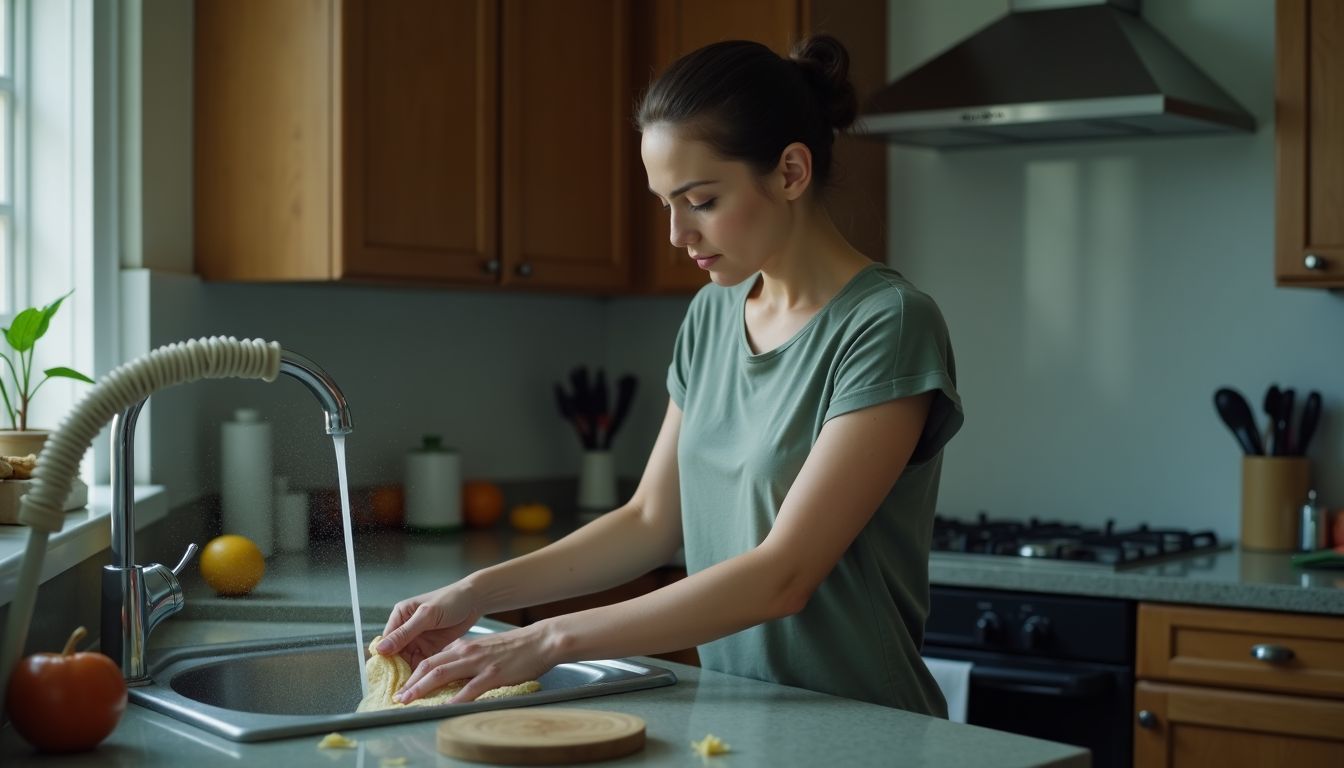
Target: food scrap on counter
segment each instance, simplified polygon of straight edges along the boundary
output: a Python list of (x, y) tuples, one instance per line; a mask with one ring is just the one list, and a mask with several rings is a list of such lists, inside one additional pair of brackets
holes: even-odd
[(691, 742), (691, 748), (702, 757), (707, 757), (720, 755), (728, 753), (732, 748), (720, 738), (711, 734), (707, 734), (703, 739)]
[(336, 732), (326, 734), (317, 745), (319, 749), (353, 749), (357, 747), (358, 741), (346, 737)]

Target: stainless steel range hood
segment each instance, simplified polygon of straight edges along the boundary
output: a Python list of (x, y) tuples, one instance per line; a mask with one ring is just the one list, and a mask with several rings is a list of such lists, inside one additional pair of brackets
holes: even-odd
[(1139, 18), (1139, 0), (1010, 0), (1011, 12), (877, 92), (865, 106), (858, 131), (897, 143), (947, 148), (1030, 142), (1255, 130), (1253, 118), (1161, 35)]

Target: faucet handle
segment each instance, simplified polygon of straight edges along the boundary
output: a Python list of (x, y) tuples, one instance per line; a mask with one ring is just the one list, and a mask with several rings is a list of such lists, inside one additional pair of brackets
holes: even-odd
[(199, 547), (194, 543), (189, 543), (185, 552), (178, 564), (171, 569), (174, 576), (180, 575), (182, 570), (196, 553), (199, 551)]

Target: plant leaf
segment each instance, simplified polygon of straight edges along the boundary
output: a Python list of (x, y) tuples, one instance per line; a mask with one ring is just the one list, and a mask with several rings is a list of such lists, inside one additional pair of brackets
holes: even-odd
[(92, 379), (85, 375), (67, 367), (55, 367), (44, 370), (46, 377), (60, 377), (78, 380), (87, 383), (91, 384), (95, 383)]
[(44, 322), (42, 313), (34, 308), (28, 308), (19, 313), (14, 319), (10, 327), (5, 330), (6, 339), (12, 348), (19, 352), (25, 352), (32, 348), (35, 342), (42, 334)]
[(73, 289), (54, 301), (54, 302), (41, 310), (41, 320), (34, 341), (38, 338), (40, 338), (47, 332), (50, 321), (63, 301), (73, 293)]

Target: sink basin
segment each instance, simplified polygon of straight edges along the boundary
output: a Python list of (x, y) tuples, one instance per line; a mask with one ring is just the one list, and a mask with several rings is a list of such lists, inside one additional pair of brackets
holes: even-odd
[[(543, 689), (532, 694), (480, 702), (355, 713), (361, 694), (352, 635), (348, 632), (304, 637), (179, 649), (164, 653), (152, 668), (152, 684), (129, 689), (129, 701), (234, 741), (248, 742), (454, 716), (471, 712), (570, 700), (675, 684), (676, 678), (672, 671), (631, 660), (596, 660), (559, 665), (538, 679)], [(498, 630), (484, 623), (473, 628), (469, 636)]]

